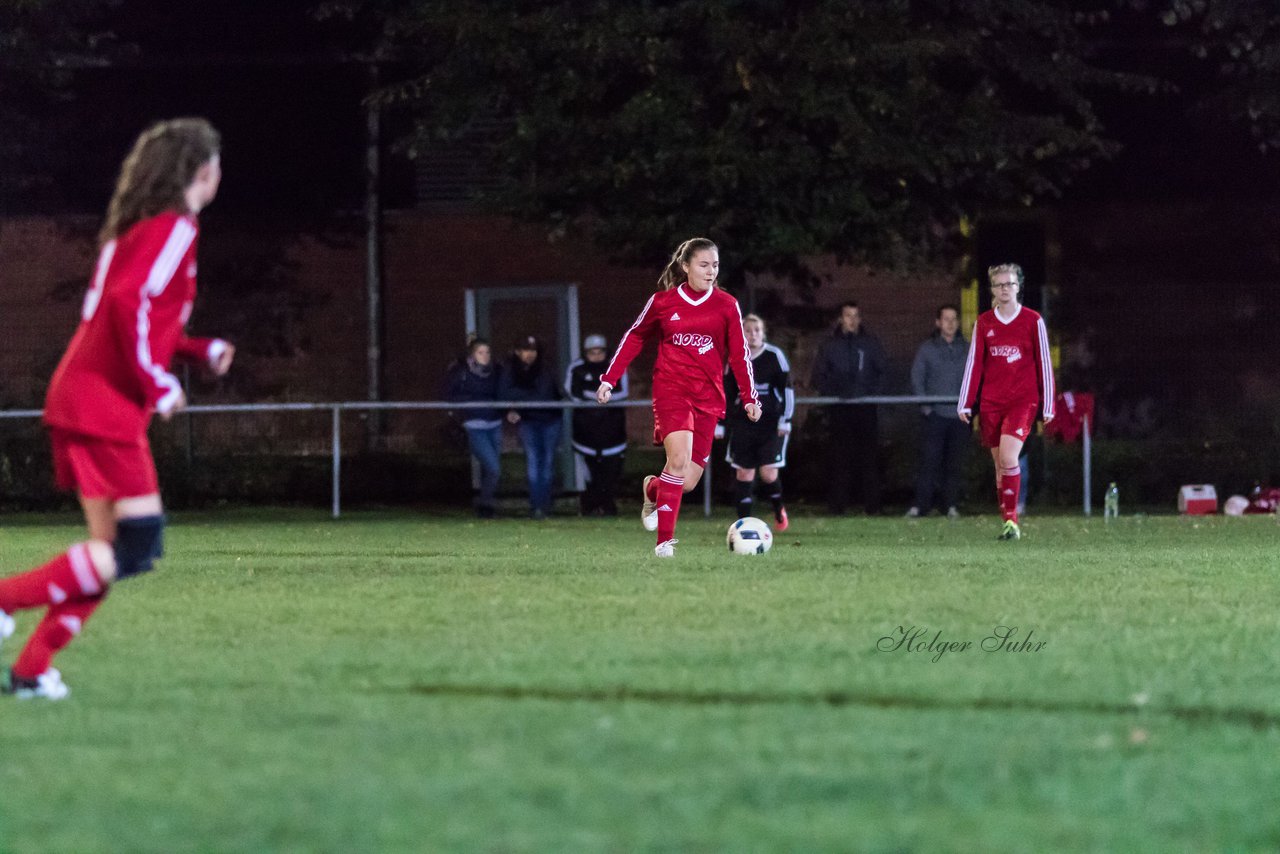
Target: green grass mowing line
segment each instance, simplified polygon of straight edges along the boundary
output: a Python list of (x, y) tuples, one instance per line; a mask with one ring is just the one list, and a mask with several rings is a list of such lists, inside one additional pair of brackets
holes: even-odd
[[(650, 539), (632, 521), (475, 524), (462, 519), (367, 513), (335, 523), (304, 512), (179, 517), (163, 571), (121, 588), (60, 663), (75, 691), (71, 703), (0, 705), (0, 850), (616, 850), (620, 849), (807, 850), (1264, 849), (1280, 844), (1270, 802), (1277, 785), (1276, 605), (1269, 520), (1127, 519), (1112, 527), (1076, 519), (1032, 519), (1020, 544), (994, 543), (994, 521), (799, 520), (765, 558), (733, 558), (722, 548), (725, 520), (684, 522), (676, 561), (653, 560)], [(1016, 625), (1048, 640), (1040, 653), (910, 653), (875, 649), (900, 624), (977, 640), (999, 625)], [(65, 544), (73, 527), (29, 525), (7, 532), (6, 563), (30, 563)]]

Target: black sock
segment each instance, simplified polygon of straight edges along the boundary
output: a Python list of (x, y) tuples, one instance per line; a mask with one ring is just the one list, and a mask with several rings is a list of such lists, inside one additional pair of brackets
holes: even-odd
[(775, 514), (779, 513), (783, 507), (781, 478), (779, 476), (774, 482), (763, 484), (768, 494), (767, 496), (771, 503)]
[(737, 512), (738, 518), (744, 518), (752, 515), (752, 491), (753, 483), (750, 481), (743, 481), (739, 480), (735, 482), (735, 495), (737, 503)]

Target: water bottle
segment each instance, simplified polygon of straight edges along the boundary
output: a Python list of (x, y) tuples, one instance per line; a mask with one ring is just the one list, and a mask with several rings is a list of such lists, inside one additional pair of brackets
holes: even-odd
[(1108, 520), (1119, 516), (1119, 493), (1117, 484), (1111, 481), (1105, 494), (1104, 507), (1104, 520)]

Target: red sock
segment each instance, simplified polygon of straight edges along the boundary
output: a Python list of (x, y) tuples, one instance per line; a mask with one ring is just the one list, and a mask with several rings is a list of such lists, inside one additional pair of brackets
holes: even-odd
[(683, 478), (665, 471), (651, 483), (657, 485), (655, 498), (658, 516), (657, 543), (660, 544), (674, 538), (675, 529), (683, 493)]
[(17, 610), (45, 605), (55, 605), (67, 601), (96, 595), (103, 591), (103, 586), (89, 556), (88, 550), (84, 544), (77, 544), (67, 551), (41, 566), (21, 574), (0, 580), (0, 610), (11, 613)]
[(1002, 476), (999, 485), (999, 502), (1003, 520), (1017, 522), (1017, 502), (1020, 489), (1021, 476), (1019, 467), (1013, 467), (1002, 472)]
[(14, 676), (26, 679), (32, 679), (47, 671), (55, 654), (65, 647), (80, 632), (83, 625), (106, 597), (106, 591), (96, 596), (68, 601), (50, 607), (31, 635), (12, 668)]
[(660, 476), (650, 480), (645, 490), (647, 498), (651, 501), (657, 502), (659, 482), (660, 484)]

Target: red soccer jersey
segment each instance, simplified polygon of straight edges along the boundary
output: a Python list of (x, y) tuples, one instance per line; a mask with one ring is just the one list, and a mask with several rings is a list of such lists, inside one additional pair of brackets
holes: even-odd
[(83, 301), (81, 322), (50, 383), (44, 411), (44, 421), (51, 426), (91, 436), (131, 443), (144, 435), (152, 411), (168, 412), (176, 405), (182, 388), (168, 368), (175, 355), (191, 361), (211, 361), (225, 344), (217, 339), (188, 339), (183, 333), (196, 293), (195, 249), (197, 226), (195, 218), (169, 211), (136, 223), (121, 236), (102, 246), (92, 283)]
[(981, 409), (1003, 409), (1011, 406), (1041, 404), (1044, 420), (1050, 420), (1054, 414), (1054, 381), (1046, 328), (1041, 316), (1033, 310), (1020, 305), (1013, 318), (1007, 321), (1001, 319), (993, 309), (980, 315), (973, 331), (957, 408), (959, 412), (971, 412), (981, 399)]
[(676, 400), (688, 402), (695, 408), (720, 418), (724, 418), (726, 403), (723, 382), (724, 364), (729, 364), (737, 380), (743, 405), (759, 403), (742, 326), (742, 317), (736, 298), (715, 286), (700, 296), (686, 284), (654, 294), (621, 341), (602, 379), (616, 387), (627, 368), (651, 338), (659, 338), (652, 395), (655, 402)]

